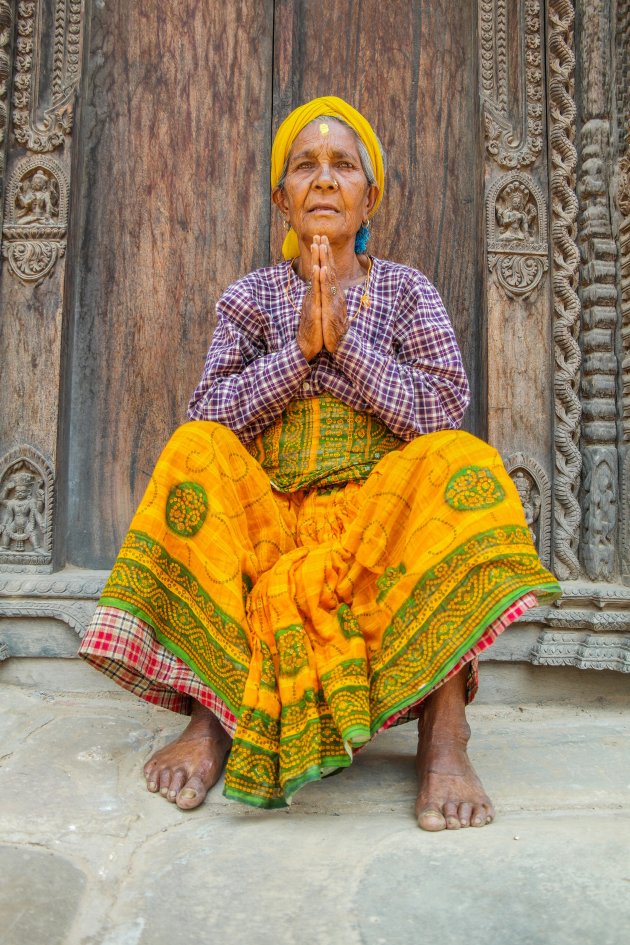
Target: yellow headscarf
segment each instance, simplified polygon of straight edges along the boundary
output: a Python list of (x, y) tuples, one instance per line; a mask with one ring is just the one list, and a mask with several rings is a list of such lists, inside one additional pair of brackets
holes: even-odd
[[(341, 118), (356, 132), (366, 148), (374, 170), (378, 189), (378, 195), (369, 217), (375, 213), (383, 196), (384, 182), (384, 163), (378, 139), (370, 124), (357, 110), (340, 98), (333, 96), (324, 96), (313, 100), (293, 110), (281, 124), (274, 139), (271, 156), (271, 182), (272, 188), (276, 187), (294, 141), (305, 126), (321, 115)], [(285, 259), (293, 258), (299, 254), (297, 235), (294, 230), (290, 229), (284, 241), (282, 251)]]

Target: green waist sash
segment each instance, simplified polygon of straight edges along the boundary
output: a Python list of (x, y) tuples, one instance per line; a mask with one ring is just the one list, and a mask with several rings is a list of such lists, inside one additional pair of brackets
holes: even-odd
[(259, 462), (269, 477), (274, 488), (281, 492), (293, 492), (315, 486), (333, 485), (366, 478), (377, 463), (387, 453), (400, 447), (405, 442), (394, 435), (382, 421), (373, 415), (357, 411), (328, 394), (319, 397), (291, 402), (279, 418), (246, 446), (251, 455)]

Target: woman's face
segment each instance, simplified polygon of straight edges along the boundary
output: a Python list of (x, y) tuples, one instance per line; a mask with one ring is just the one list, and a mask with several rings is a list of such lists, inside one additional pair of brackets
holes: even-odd
[(378, 191), (375, 185), (370, 186), (362, 168), (355, 135), (350, 128), (333, 120), (323, 122), (317, 121), (306, 126), (294, 141), (289, 158), (284, 186), (274, 191), (273, 198), (297, 234), (300, 241), (310, 247), (314, 235), (327, 236), (331, 245), (338, 246), (355, 239), (355, 235), (373, 207)]

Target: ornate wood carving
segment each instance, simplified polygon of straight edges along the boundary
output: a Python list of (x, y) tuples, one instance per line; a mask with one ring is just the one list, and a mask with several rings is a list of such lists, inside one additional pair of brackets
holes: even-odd
[(8, 145), (9, 109), (9, 90), (13, 68), (12, 41), (15, 0), (0, 0), (0, 247), (2, 243), (2, 228)]
[(616, 92), (618, 127), (617, 131), (620, 150), (630, 148), (630, 5), (629, 0), (617, 0), (616, 5), (615, 55), (616, 59)]
[(581, 547), (581, 555), (587, 575), (593, 580), (602, 580), (611, 579), (615, 570), (615, 534), (617, 519), (618, 485), (617, 452), (615, 448), (594, 446), (585, 448), (583, 456), (583, 533)]
[(556, 611), (552, 609), (545, 615), (544, 622), (549, 628), (557, 630), (588, 630), (594, 632), (622, 632), (630, 630), (630, 615), (629, 611), (613, 612), (581, 611)]
[(12, 450), (0, 459), (0, 571), (19, 569), (42, 571), (51, 571), (52, 559), (54, 497), (54, 473), (46, 459), (35, 448), (25, 445)]
[(627, 85), (630, 68), (630, 2), (624, 6), (624, 19), (618, 22), (617, 40), (624, 51), (625, 59), (618, 56), (617, 67), (622, 80), (618, 85), (622, 87), (618, 100), (618, 109), (625, 107), (625, 152), (619, 160), (616, 201), (620, 217), (618, 231), (619, 255), (619, 298), (621, 322), (620, 336), (621, 342), (621, 426), (623, 466), (621, 471), (620, 528), (620, 551), (622, 579), (630, 584), (630, 95)]
[[(543, 25), (540, 0), (521, 0), (508, 4), (508, 0), (480, 0), (479, 15), (481, 53), (481, 87), (487, 152), (500, 167), (508, 169), (529, 167), (534, 162), (543, 148), (543, 110), (544, 106), (542, 54)], [(518, 25), (516, 29), (519, 45), (518, 55), (522, 66), (517, 69), (521, 82), (520, 99), (524, 103), (519, 120), (513, 120), (513, 107), (509, 94), (509, 72), (512, 67), (509, 54), (511, 28), (507, 17), (515, 9)]]
[(517, 453), (507, 459), (505, 465), (518, 491), (532, 538), (544, 565), (548, 567), (550, 563), (551, 539), (551, 484), (542, 466), (534, 460), (521, 453)]
[(620, 521), (620, 549), (622, 578), (625, 582), (630, 583), (630, 450), (627, 450), (621, 472), (620, 505), (621, 512)]
[(14, 168), (7, 194), (7, 222), (3, 231), (4, 240), (2, 250), (9, 263), (10, 271), (25, 283), (38, 284), (52, 272), (58, 259), (65, 255), (68, 206), (68, 180), (60, 164), (51, 157), (23, 158)]
[(581, 406), (577, 395), (581, 357), (577, 339), (579, 329), (580, 303), (576, 290), (579, 261), (579, 255), (575, 240), (575, 227), (578, 205), (575, 188), (576, 151), (574, 146), (576, 109), (574, 98), (573, 5), (567, 0), (548, 0), (549, 28), (548, 32), (550, 121), (552, 218), (551, 229), (553, 265), (553, 301), (555, 372), (555, 430), (556, 466), (554, 482), (554, 545), (553, 568), (561, 580), (575, 579), (581, 571), (577, 555), (581, 514), (578, 497), (581, 463), (579, 444)]
[[(619, 254), (620, 288), (622, 364), (622, 427), (624, 441), (630, 442), (630, 131), (627, 136), (627, 149), (619, 164), (617, 199), (617, 205), (622, 218), (619, 225)], [(630, 128), (630, 114), (628, 124)]]
[(0, 243), (2, 227), (4, 199), (6, 162), (8, 134), (7, 135), (9, 113), (8, 106), (8, 96), (12, 70), (12, 55), (11, 42), (13, 22), (13, 3), (8, 0), (0, 0)]
[(27, 618), (51, 618), (59, 620), (66, 624), (80, 636), (84, 636), (95, 610), (96, 605), (95, 601), (54, 599), (46, 600), (34, 600), (30, 599), (16, 600), (8, 600), (0, 599), (0, 619), (12, 617)]
[(617, 608), (630, 611), (630, 588), (626, 588), (619, 585), (594, 584), (583, 582), (572, 582), (563, 586), (562, 600), (555, 605), (554, 610), (569, 605), (583, 607), (590, 604), (601, 610), (606, 610), (612, 608)]
[(0, 146), (4, 146), (8, 122), (8, 89), (11, 76), (11, 38), (13, 23), (13, 4), (7, 0), (0, 0)]
[(540, 636), (532, 650), (530, 661), (536, 665), (567, 666), (575, 666), (582, 669), (607, 669), (630, 673), (630, 639), (620, 635), (607, 637), (596, 634), (582, 634), (545, 631)]
[(526, 298), (539, 286), (544, 272), (548, 269), (547, 216), (543, 192), (530, 175), (520, 172), (514, 172), (497, 179), (488, 192), (486, 204), (488, 251), (488, 263), (490, 270), (494, 270), (498, 282), (510, 299)]
[(72, 131), (74, 104), (80, 73), (80, 58), (82, 19), (82, 0), (55, 0), (52, 74), (47, 97), (50, 102), (40, 102), (37, 92), (37, 81), (41, 70), (44, 47), (50, 43), (50, 37), (43, 32), (42, 0), (20, 0), (17, 10), (17, 48), (13, 100), (13, 123), (15, 139), (30, 151), (40, 153), (49, 152), (63, 145), (66, 136)]
[(31, 574), (22, 575), (14, 574), (0, 574), (0, 598), (11, 597), (89, 599), (95, 602), (99, 599), (110, 573), (109, 571), (72, 570), (68, 569), (52, 575)]
[(582, 493), (583, 525), (580, 553), (586, 573), (592, 580), (611, 579), (615, 570), (615, 533), (617, 521), (618, 481), (616, 384), (618, 367), (615, 346), (617, 320), (616, 247), (612, 234), (607, 167), (610, 159), (609, 124), (608, 120), (592, 119), (583, 126), (581, 133), (581, 161), (578, 193), (580, 198), (579, 235), (581, 254), (581, 282), (583, 372), (581, 388), (583, 415), (582, 437), (583, 470)]

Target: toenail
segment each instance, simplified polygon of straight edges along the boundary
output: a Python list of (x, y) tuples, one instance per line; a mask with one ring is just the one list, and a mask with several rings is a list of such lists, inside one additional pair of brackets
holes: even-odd
[(192, 799), (197, 796), (197, 792), (192, 789), (183, 789), (179, 796), (183, 799)]
[(156, 791), (157, 789), (157, 783), (153, 781), (147, 782), (147, 786), (150, 791)]
[(168, 797), (171, 799), (175, 798), (177, 794), (177, 792), (173, 790), (172, 790), (168, 792)]
[(160, 792), (162, 796), (166, 796), (168, 792), (168, 789), (166, 788), (162, 788), (160, 791)]

